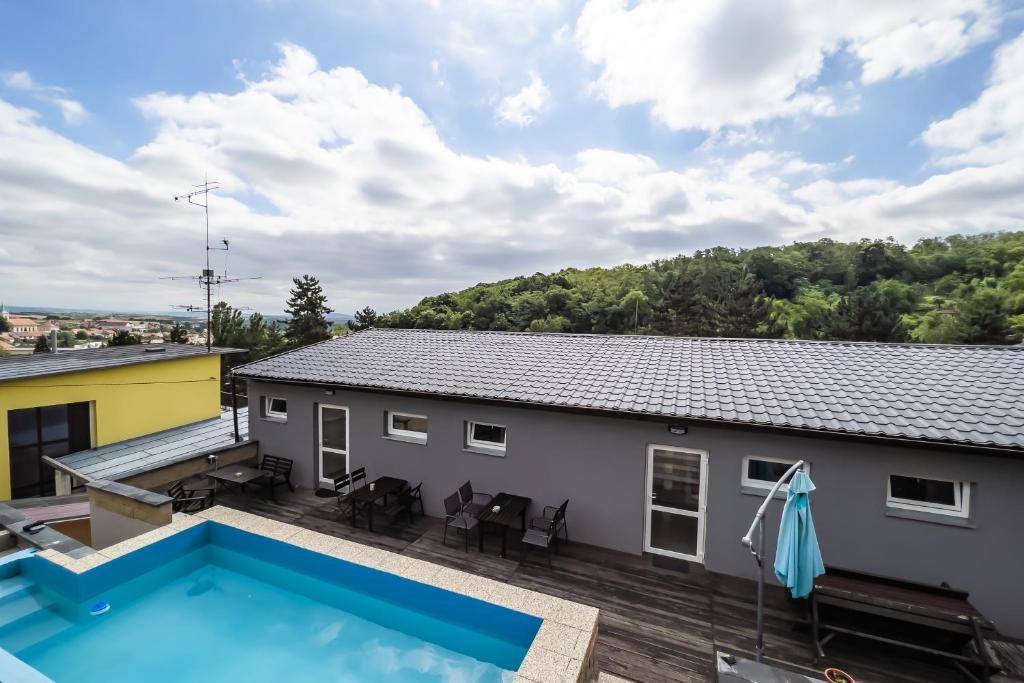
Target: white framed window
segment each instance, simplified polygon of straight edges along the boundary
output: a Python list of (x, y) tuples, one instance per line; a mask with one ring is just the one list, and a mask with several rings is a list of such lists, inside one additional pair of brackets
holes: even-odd
[(970, 483), (962, 481), (905, 475), (890, 474), (887, 481), (887, 494), (886, 505), (891, 508), (966, 518), (969, 514), (970, 500)]
[(468, 448), (483, 449), (491, 452), (504, 454), (506, 447), (506, 427), (501, 425), (471, 421), (467, 422), (466, 443)]
[(264, 396), (264, 412), (266, 417), (270, 419), (283, 421), (287, 420), (287, 400), (283, 398), (278, 397)]
[[(774, 485), (797, 461), (796, 459), (788, 459), (749, 455), (743, 458), (742, 467), (741, 487), (745, 489), (755, 489), (769, 491)], [(784, 483), (778, 490), (784, 494), (788, 491), (788, 483)], [(804, 463), (804, 471), (809, 474), (810, 470), (809, 464)]]
[(388, 436), (394, 436), (422, 441), (427, 441), (428, 421), (427, 416), (391, 411), (387, 411), (386, 418), (386, 432)]

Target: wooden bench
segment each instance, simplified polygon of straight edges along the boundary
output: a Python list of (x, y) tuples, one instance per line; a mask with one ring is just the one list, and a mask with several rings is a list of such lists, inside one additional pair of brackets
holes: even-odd
[(996, 666), (989, 657), (981, 631), (995, 628), (968, 600), (968, 593), (945, 586), (935, 586), (836, 568), (827, 568), (825, 574), (815, 579), (810, 605), (812, 636), (816, 659), (824, 656), (824, 646), (837, 635), (849, 635), (933, 655), (947, 659), (970, 679), (977, 682), (986, 681)]
[(262, 459), (259, 469), (264, 473), (264, 477), (261, 483), (269, 488), (271, 500), (275, 498), (274, 491), (277, 486), (283, 485), (287, 485), (290, 491), (295, 490), (290, 480), (293, 463), (291, 459), (265, 454)]

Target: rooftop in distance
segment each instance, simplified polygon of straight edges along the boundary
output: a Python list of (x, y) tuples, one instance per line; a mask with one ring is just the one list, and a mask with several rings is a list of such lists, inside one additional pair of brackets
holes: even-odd
[(238, 377), (355, 387), (608, 412), (718, 421), (782, 428), (805, 429), (1024, 451), (1024, 347), (929, 345), (774, 340), (393, 329), (370, 329), (235, 368)]

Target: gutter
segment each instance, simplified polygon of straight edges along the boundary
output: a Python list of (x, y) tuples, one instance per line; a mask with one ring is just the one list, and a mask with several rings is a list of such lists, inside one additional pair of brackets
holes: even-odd
[(442, 394), (430, 392), (393, 389), (304, 380), (291, 380), (254, 376), (238, 373), (238, 377), (252, 381), (300, 386), (311, 386), (345, 390), (467, 403), (478, 403), (513, 408), (543, 410), (586, 415), (656, 422), (669, 424), (692, 423), (716, 427), (724, 426), (756, 431), (787, 434), (793, 436), (813, 436), (844, 440), (875, 442), (908, 447), (926, 447), (959, 452), (969, 451), (999, 457), (1024, 458), (1024, 448), (993, 446), (964, 442), (946, 441), (854, 432), (846, 432), (816, 428), (745, 422), (703, 417), (675, 416), (575, 406), (566, 406), (530, 401), (489, 398), (457, 394)]

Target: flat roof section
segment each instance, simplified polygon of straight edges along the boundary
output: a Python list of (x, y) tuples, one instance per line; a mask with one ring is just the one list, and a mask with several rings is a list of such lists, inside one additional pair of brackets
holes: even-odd
[[(205, 346), (165, 343), (161, 344), (146, 344), (60, 351), (56, 353), (36, 353), (28, 355), (0, 357), (0, 383), (10, 381), (101, 369), (122, 367), (138, 364), (204, 356), (208, 355)], [(210, 353), (216, 355), (246, 352), (245, 349), (214, 347)]]
[[(82, 451), (52, 460), (60, 470), (86, 480), (103, 479), (115, 481), (165, 467), (178, 462), (235, 445), (234, 422), (231, 410), (225, 410), (217, 417), (89, 450)], [(239, 408), (238, 413), (240, 444), (248, 440), (248, 408)]]

